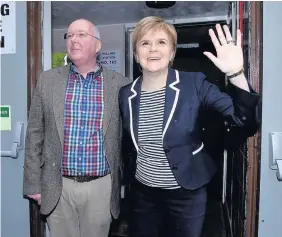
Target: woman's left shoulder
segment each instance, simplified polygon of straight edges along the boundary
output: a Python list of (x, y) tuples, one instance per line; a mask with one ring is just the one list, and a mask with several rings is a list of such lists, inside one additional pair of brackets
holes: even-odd
[(179, 73), (179, 77), (186, 79), (190, 79), (193, 80), (193, 79), (195, 80), (201, 78), (205, 78), (205, 77), (204, 73), (200, 72), (192, 72), (182, 71), (178, 71)]
[[(179, 75), (179, 82), (182, 83), (193, 83), (191, 84), (202, 82), (206, 77), (204, 73), (197, 71), (199, 72), (192, 72), (182, 71), (178, 71)], [(177, 71), (176, 69), (175, 71)]]

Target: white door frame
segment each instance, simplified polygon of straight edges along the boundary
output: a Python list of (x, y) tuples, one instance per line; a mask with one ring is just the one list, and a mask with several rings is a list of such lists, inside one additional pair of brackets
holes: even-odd
[(50, 1), (43, 1), (42, 4), (42, 12), (43, 16), (42, 29), (43, 27), (42, 34), (42, 38), (43, 42), (42, 49), (42, 57), (43, 71), (45, 71), (49, 69), (51, 69), (52, 65), (52, 21), (51, 6), (52, 2)]
[[(52, 2), (50, 1), (43, 1), (42, 4), (42, 12), (43, 16), (42, 29), (42, 58), (43, 72), (52, 68), (52, 15), (51, 6)], [(45, 227), (46, 233), (45, 232), (45, 237), (50, 237), (50, 234), (48, 226), (46, 221)]]

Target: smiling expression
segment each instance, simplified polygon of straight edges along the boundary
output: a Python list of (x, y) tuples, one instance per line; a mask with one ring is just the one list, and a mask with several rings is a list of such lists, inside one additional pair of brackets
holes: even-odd
[(159, 72), (167, 69), (171, 60), (173, 59), (174, 53), (173, 46), (170, 38), (168, 34), (163, 30), (150, 30), (137, 42), (135, 56), (136, 60), (141, 66), (143, 71), (155, 72)]

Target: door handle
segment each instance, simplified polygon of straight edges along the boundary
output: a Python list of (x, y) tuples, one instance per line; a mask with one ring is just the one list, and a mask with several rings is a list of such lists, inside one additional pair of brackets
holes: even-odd
[(17, 158), (19, 150), (21, 150), (23, 145), (23, 122), (17, 122), (16, 124), (14, 136), (12, 145), (11, 150), (7, 151), (2, 151), (1, 149), (1, 157), (6, 157)]
[(270, 168), (274, 170), (276, 170), (276, 174), (278, 181), (282, 181), (282, 132), (271, 132), (270, 135)]

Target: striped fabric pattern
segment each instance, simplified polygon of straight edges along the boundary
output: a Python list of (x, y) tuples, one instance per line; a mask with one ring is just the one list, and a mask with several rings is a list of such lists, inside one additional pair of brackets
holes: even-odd
[(62, 174), (68, 176), (103, 176), (109, 173), (109, 166), (105, 156), (103, 141), (103, 131), (102, 126), (104, 102), (103, 97), (103, 84), (102, 67), (98, 71), (89, 73), (85, 79), (84, 77), (78, 73), (74, 65), (72, 65), (70, 71), (66, 91), (64, 117), (65, 121), (64, 134), (64, 146), (62, 166)]
[(135, 177), (140, 182), (148, 186), (166, 189), (171, 189), (180, 188), (170, 168), (167, 157), (164, 152), (162, 139), (163, 121), (165, 98), (165, 88), (159, 90), (150, 92), (142, 91), (141, 94), (138, 131), (138, 145), (139, 149), (137, 157), (137, 168)]

